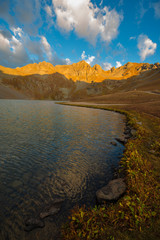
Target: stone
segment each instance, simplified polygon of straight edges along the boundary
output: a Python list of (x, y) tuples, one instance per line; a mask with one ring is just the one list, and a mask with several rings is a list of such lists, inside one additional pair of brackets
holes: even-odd
[(112, 146), (117, 146), (117, 143), (115, 141), (111, 141), (110, 144), (114, 145)]
[(131, 134), (134, 138), (136, 136), (136, 132), (138, 132), (134, 129), (131, 129)]
[(128, 140), (124, 138), (126, 137), (123, 137), (119, 138), (115, 138), (117, 141), (124, 145), (127, 141)]
[(25, 222), (25, 229), (24, 230), (28, 232), (31, 231), (36, 228), (42, 228), (46, 225), (45, 224), (41, 219), (37, 218), (28, 218)]
[(129, 127), (126, 127), (124, 130), (124, 134), (130, 134), (131, 130)]
[(61, 207), (62, 204), (64, 200), (62, 199), (55, 199), (54, 201), (44, 207), (42, 211), (40, 213), (40, 218), (43, 219), (49, 216), (52, 216), (56, 214), (60, 211)]
[(111, 180), (108, 184), (97, 191), (96, 194), (97, 200), (99, 204), (100, 202), (100, 204), (107, 201), (110, 202), (116, 201), (117, 200), (125, 193), (126, 189), (126, 185), (123, 178), (119, 178), (117, 179)]
[(125, 143), (126, 141), (126, 140), (131, 138), (132, 137), (128, 134), (126, 134), (125, 137)]
[(150, 150), (149, 153), (154, 154), (155, 154), (155, 150)]
[(124, 132), (125, 136), (126, 134), (130, 134), (130, 130), (125, 130)]

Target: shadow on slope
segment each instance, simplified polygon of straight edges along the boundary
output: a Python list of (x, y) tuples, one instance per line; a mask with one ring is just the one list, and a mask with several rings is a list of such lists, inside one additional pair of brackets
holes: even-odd
[[(129, 94), (122, 94), (121, 97), (118, 94), (130, 91), (135, 91), (137, 90), (149, 92), (155, 92), (160, 93), (160, 69), (156, 69), (152, 70), (147, 70), (139, 75), (123, 80), (115, 80), (107, 79), (99, 83), (92, 81), (92, 83), (88, 83), (81, 81), (74, 81), (70, 78), (69, 80), (63, 75), (57, 72), (52, 74), (48, 74), (42, 75), (37, 74), (24, 76), (14, 75), (9, 75), (4, 73), (0, 71), (1, 88), (0, 89), (0, 98), (4, 97), (3, 96), (2, 91), (3, 91), (2, 84), (9, 87), (8, 98), (12, 98), (11, 90), (16, 89), (20, 93), (24, 95), (19, 97), (27, 96), (27, 98), (38, 99), (64, 100), (79, 100), (86, 99), (89, 101), (88, 97), (100, 97), (95, 100), (103, 102), (104, 101), (111, 101), (111, 103), (116, 101), (121, 102), (126, 102), (126, 98), (128, 99)], [(107, 94), (114, 94), (115, 92), (117, 96), (111, 97)], [(149, 95), (143, 95), (144, 99), (147, 97)], [(106, 95), (105, 97), (102, 95)], [(139, 98), (139, 96), (136, 97)], [(133, 99), (130, 100), (133, 101)]]
[(48, 74), (44, 75), (40, 75), (36, 74), (27, 76), (9, 75), (5, 74), (2, 72), (0, 72), (1, 79), (1, 83), (6, 86), (8, 86), (12, 88), (17, 90), (19, 92), (24, 94), (30, 98), (35, 99), (44, 99), (61, 100), (68, 99), (68, 97), (73, 90), (74, 90), (75, 86), (74, 82), (71, 80), (69, 80), (64, 76), (62, 74), (56, 73), (49, 75)]

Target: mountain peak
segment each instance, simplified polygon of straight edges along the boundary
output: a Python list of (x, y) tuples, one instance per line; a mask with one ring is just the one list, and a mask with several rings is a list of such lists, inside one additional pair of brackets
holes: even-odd
[(75, 65), (86, 66), (90, 66), (85, 60), (81, 60), (83, 61), (80, 61), (76, 63), (75, 64)]
[(54, 66), (50, 63), (45, 61), (41, 62), (39, 62), (38, 65), (41, 66), (49, 67), (53, 67)]
[(102, 71), (102, 69), (100, 65), (96, 64), (93, 66), (94, 71), (95, 70), (98, 71)]
[(118, 68), (113, 67), (108, 71), (106, 71), (102, 70), (101, 66), (97, 64), (96, 64), (92, 67), (84, 60), (81, 61), (77, 63), (73, 63), (72, 65), (60, 65), (54, 66), (50, 63), (45, 61), (38, 63), (29, 64), (23, 67), (14, 69), (8, 68), (7, 68), (0, 66), (0, 71), (7, 74), (20, 76), (35, 75), (33, 74), (44, 75), (48, 75), (57, 72), (65, 76), (66, 78), (71, 79), (76, 82), (77, 81), (92, 82), (92, 81), (96, 82), (100, 82), (106, 79), (113, 79), (117, 80), (126, 79), (140, 74), (143, 72), (152, 70), (156, 69), (160, 69), (160, 64), (158, 63), (153, 64), (145, 63), (135, 63), (129, 62), (125, 64), (125, 65)]
[(92, 67), (84, 60), (81, 61), (76, 63), (74, 63), (72, 64), (73, 68), (79, 70), (85, 69), (89, 69)]
[(81, 64), (89, 64), (84, 60), (82, 60), (77, 63)]

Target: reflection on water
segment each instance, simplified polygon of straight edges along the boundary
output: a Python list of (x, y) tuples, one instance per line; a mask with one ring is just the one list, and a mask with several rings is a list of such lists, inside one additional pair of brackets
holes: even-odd
[[(9, 100), (0, 100), (0, 118), (1, 122), (0, 127), (0, 223), (0, 239), (28, 239), (54, 239), (57, 229), (56, 225), (61, 223), (67, 214), (67, 210), (71, 208), (76, 204), (84, 204), (91, 205), (95, 204), (95, 193), (97, 189), (101, 187), (112, 178), (113, 170), (117, 165), (123, 150), (123, 146), (119, 144), (116, 147), (109, 144), (114, 138), (122, 135), (124, 128), (124, 117), (116, 113), (92, 109), (65, 106), (57, 105), (49, 101), (31, 101)], [(61, 212), (54, 219), (48, 219), (45, 228), (35, 230), (29, 233), (24, 232), (24, 219), (28, 216), (34, 216), (44, 203), (47, 203), (56, 197), (60, 197), (65, 199), (64, 205)]]

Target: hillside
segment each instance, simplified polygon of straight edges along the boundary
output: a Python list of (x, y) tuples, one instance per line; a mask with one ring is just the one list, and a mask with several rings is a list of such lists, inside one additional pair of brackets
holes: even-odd
[[(13, 89), (21, 93), (29, 98), (38, 99), (68, 100), (75, 100), (89, 97), (100, 96), (120, 92), (124, 92), (136, 90), (147, 91), (160, 92), (160, 63), (153, 64), (143, 63), (132, 63), (130, 62), (118, 68), (113, 67), (110, 71), (105, 71), (97, 64), (92, 67), (84, 61), (80, 61), (71, 65), (60, 65), (54, 66), (50, 63), (45, 62), (29, 64), (23, 67), (13, 69), (0, 66), (0, 98), (4, 98), (3, 89), (6, 91), (5, 98), (12, 98), (11, 90)], [(8, 91), (3, 87), (8, 87)], [(18, 98), (22, 98), (20, 94)]]

